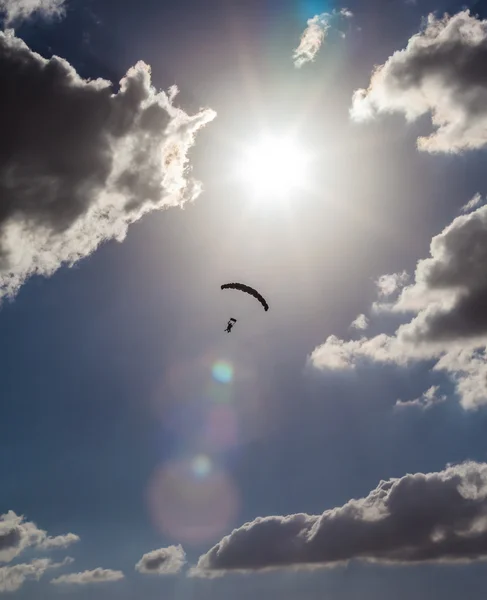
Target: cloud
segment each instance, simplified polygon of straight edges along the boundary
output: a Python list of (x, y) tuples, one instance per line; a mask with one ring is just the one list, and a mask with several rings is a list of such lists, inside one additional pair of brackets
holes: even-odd
[(373, 360), (384, 363), (394, 363), (406, 365), (409, 361), (408, 354), (395, 338), (384, 333), (371, 338), (363, 337), (359, 340), (345, 341), (334, 335), (330, 335), (323, 344), (317, 347), (310, 355), (309, 361), (316, 369), (341, 370), (354, 369), (359, 361)]
[(466, 213), (477, 207), (482, 202), (482, 198), (481, 194), (477, 192), (461, 209), (461, 212)]
[(400, 338), (406, 341), (416, 343), (430, 343), (441, 342), (447, 345), (455, 345), (473, 340), (487, 342), (487, 274), (485, 270), (485, 262), (487, 258), (487, 206), (483, 206), (471, 213), (458, 217), (441, 233), (433, 238), (430, 247), (431, 257), (418, 262), (415, 275), (415, 284), (404, 289), (397, 303), (397, 309), (420, 308), (419, 314), (408, 324), (401, 327), (398, 333)]
[(306, 63), (314, 60), (329, 30), (331, 21), (340, 17), (347, 18), (353, 17), (353, 13), (349, 10), (345, 8), (339, 11), (334, 10), (330, 13), (325, 13), (315, 16), (307, 21), (307, 27), (302, 34), (299, 46), (295, 49), (293, 57), (295, 66), (299, 68)]
[(70, 533), (69, 534), (52, 537), (51, 536), (47, 537), (39, 544), (38, 543), (38, 548), (46, 550), (65, 548), (74, 543), (78, 542), (81, 539), (77, 535)]
[(135, 566), (136, 570), (144, 574), (155, 574), (160, 575), (175, 574), (181, 571), (186, 562), (186, 555), (181, 545), (173, 546), (166, 547), (144, 554), (139, 562)]
[(369, 322), (367, 318), (364, 314), (361, 314), (356, 317), (356, 319), (351, 323), (350, 327), (356, 329), (360, 330), (364, 330), (368, 328)]
[(395, 406), (399, 408), (418, 407), (424, 410), (428, 409), (437, 404), (442, 403), (448, 398), (444, 395), (438, 395), (439, 386), (432, 386), (423, 393), (420, 397), (413, 400), (406, 401), (398, 400), (397, 401)]
[(195, 576), (215, 576), (231, 571), (245, 572), (276, 568), (331, 567), (354, 559), (385, 564), (470, 562), (487, 559), (487, 463), (466, 462), (435, 473), (406, 475), (400, 478), (383, 481), (364, 498), (351, 500), (342, 506), (328, 510), (320, 515), (298, 514), (258, 518), (233, 531), (201, 557), (191, 574)]
[(63, 575), (51, 580), (51, 583), (57, 585), (83, 585), (118, 581), (124, 578), (124, 574), (120, 571), (107, 569), (97, 568), (95, 569), (82, 572)]
[(24, 550), (29, 547), (35, 547), (42, 550), (47, 550), (59, 548), (65, 548), (73, 543), (79, 541), (79, 537), (71, 533), (64, 535), (53, 537), (48, 536), (46, 531), (40, 529), (32, 522), (26, 521), (24, 517), (16, 515), (16, 513), (10, 510), (6, 514), (0, 515), (0, 562), (6, 563), (10, 562), (20, 554)]
[(48, 559), (38, 559), (34, 560), (29, 563), (24, 563), (11, 566), (6, 566), (0, 567), (0, 593), (5, 592), (12, 592), (18, 590), (28, 579), (39, 580), (47, 570), (60, 568), (73, 562), (72, 557), (67, 557), (61, 562), (55, 563)]
[(393, 294), (407, 283), (409, 276), (406, 271), (401, 271), (403, 272), (390, 274), (385, 274), (379, 277), (376, 283), (379, 292), (379, 296), (387, 297)]
[(26, 19), (30, 17), (34, 14), (47, 18), (60, 17), (65, 15), (65, 0), (0, 0), (0, 13), (5, 16), (5, 25), (9, 26), (15, 21)]
[(374, 71), (368, 89), (359, 89), (354, 93), (351, 116), (358, 121), (374, 118), (379, 113), (403, 112), (408, 122), (430, 112), (435, 130), (430, 136), (418, 138), (418, 149), (430, 152), (456, 152), (484, 147), (487, 142), (487, 80), (484, 66), (487, 59), (487, 21), (478, 19), (465, 10), (451, 17), (447, 15), (440, 19), (431, 14), (427, 18), (423, 30), (411, 37), (405, 49), (396, 52), (381, 66)]
[(58, 57), (46, 60), (32, 51), (11, 32), (0, 33), (0, 88), (9, 91), (0, 96), (0, 195), (3, 199), (0, 214), (0, 296), (13, 296), (28, 277), (34, 274), (49, 276), (62, 265), (71, 265), (92, 252), (106, 239), (124, 240), (129, 225), (150, 211), (183, 204), (196, 198), (201, 190), (201, 184), (190, 177), (187, 153), (194, 143), (196, 132), (216, 116), (209, 108), (191, 116), (172, 104), (178, 88), (172, 87), (169, 93), (159, 92), (152, 86), (149, 66), (139, 61), (120, 82), (120, 88), (115, 94), (109, 82), (101, 79), (87, 81), (82, 79), (68, 62)]
[(405, 365), (414, 361), (437, 360), (433, 369), (446, 372), (454, 382), (464, 408), (472, 409), (487, 403), (487, 274), (484, 267), (487, 260), (487, 206), (483, 206), (468, 214), (459, 216), (438, 235), (432, 239), (430, 250), (431, 256), (418, 262), (415, 273), (415, 282), (404, 288), (395, 303), (381, 307), (399, 313), (415, 313), (412, 319), (402, 324), (393, 335), (381, 334), (372, 338), (363, 337), (359, 340), (345, 341), (332, 335), (310, 355), (310, 362), (319, 369), (341, 369), (354, 368), (359, 362), (372, 361)]

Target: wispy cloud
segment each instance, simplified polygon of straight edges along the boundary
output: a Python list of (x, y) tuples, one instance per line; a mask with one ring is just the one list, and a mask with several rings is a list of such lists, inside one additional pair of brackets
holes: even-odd
[(379, 113), (402, 112), (408, 121), (412, 121), (430, 112), (435, 130), (430, 136), (418, 138), (418, 149), (430, 152), (459, 152), (463, 150), (481, 148), (487, 144), (487, 106), (485, 99), (487, 88), (484, 65), (487, 58), (487, 21), (477, 19), (466, 10), (451, 17), (447, 15), (440, 19), (431, 14), (420, 32), (411, 37), (405, 49), (396, 52), (381, 66), (374, 71), (368, 88), (355, 91), (351, 113), (352, 118), (358, 121), (372, 119)]
[(383, 564), (442, 563), (468, 562), (487, 559), (487, 463), (466, 462), (435, 473), (418, 473), (382, 482), (364, 498), (351, 500), (342, 506), (328, 510), (320, 515), (294, 514), (287, 516), (260, 517), (243, 525), (224, 538), (199, 559), (197, 566), (190, 571), (192, 576), (208, 577), (222, 575), (228, 572), (251, 572), (280, 568), (311, 568), (336, 566), (353, 559)]
[(152, 551), (143, 555), (139, 562), (136, 564), (135, 569), (141, 573), (146, 574), (166, 575), (179, 573), (186, 563), (186, 555), (181, 545), (167, 547)]
[(52, 580), (51, 583), (55, 585), (78, 585), (78, 586), (91, 584), (106, 583), (118, 581), (124, 578), (124, 574), (120, 571), (107, 569), (97, 568), (93, 570), (87, 570), (83, 572), (69, 574), (60, 576)]
[(65, 12), (65, 0), (0, 0), (0, 12), (5, 16), (5, 23), (8, 27), (14, 22), (28, 18), (35, 14), (45, 18), (50, 18), (64, 16)]
[(439, 386), (432, 386), (427, 390), (419, 397), (415, 399), (411, 400), (405, 401), (398, 399), (395, 406), (398, 408), (406, 408), (415, 407), (420, 408), (424, 410), (428, 409), (435, 405), (445, 402), (447, 398), (445, 395), (438, 395)]
[(130, 69), (120, 83), (119, 91), (114, 93), (110, 82), (100, 79), (87, 81), (82, 79), (68, 62), (56, 56), (46, 60), (31, 50), (11, 32), (0, 32), (0, 87), (11, 91), (0, 96), (0, 193), (3, 202), (0, 220), (0, 297), (14, 295), (26, 279), (34, 274), (49, 276), (62, 265), (71, 265), (92, 252), (106, 239), (124, 240), (129, 225), (151, 211), (183, 204), (196, 198), (201, 193), (201, 184), (189, 176), (188, 152), (193, 145), (197, 131), (215, 117), (215, 112), (207, 108), (191, 116), (173, 105), (177, 90), (174, 86), (168, 93), (158, 91), (151, 85), (150, 67), (141, 61)]
[(347, 9), (343, 9), (339, 11), (334, 10), (330, 13), (323, 13), (315, 16), (307, 21), (307, 26), (301, 37), (300, 43), (293, 53), (294, 65), (298, 68), (309, 62), (314, 60), (331, 26), (332, 21), (342, 18), (349, 18), (353, 17), (353, 13)]
[(61, 562), (54, 563), (49, 559), (37, 559), (27, 563), (23, 563), (11, 566), (0, 567), (0, 593), (5, 592), (12, 592), (18, 590), (28, 580), (39, 580), (44, 574), (48, 570), (60, 568), (73, 562), (72, 557), (67, 557)]
[(462, 206), (461, 211), (461, 212), (466, 213), (470, 212), (473, 209), (479, 206), (482, 202), (482, 198), (481, 194), (477, 192), (466, 204)]

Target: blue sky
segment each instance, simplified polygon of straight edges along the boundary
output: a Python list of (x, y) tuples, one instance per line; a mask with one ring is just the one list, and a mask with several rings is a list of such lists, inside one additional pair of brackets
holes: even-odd
[[(484, 598), (487, 548), (486, 337), (484, 261), (487, 257), (485, 65), (487, 34), (484, 3), (378, 1), (369, 3), (277, 0), (155, 2), (151, 0), (36, 2), (0, 0), (4, 30), (0, 35), (0, 311), (1, 366), (0, 476), (0, 596), (42, 600), (65, 596), (82, 599), (275, 597), (312, 600)], [(298, 163), (272, 165), (270, 156), (262, 156), (263, 172), (278, 171), (265, 194), (254, 174), (236, 175), (245, 154), (264, 134), (293, 135), (310, 158), (306, 178), (281, 195), (276, 190)], [(270, 303), (268, 313), (250, 296), (219, 289), (226, 281), (242, 281), (256, 287)], [(315, 32), (323, 38), (299, 68), (292, 56)], [(222, 331), (232, 315), (239, 319), (230, 336)], [(362, 313), (363, 330), (350, 325)]]

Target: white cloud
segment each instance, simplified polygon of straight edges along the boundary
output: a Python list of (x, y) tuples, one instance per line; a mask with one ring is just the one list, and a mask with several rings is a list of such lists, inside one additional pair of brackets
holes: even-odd
[(120, 571), (100, 568), (93, 569), (82, 572), (63, 575), (51, 580), (51, 583), (55, 585), (85, 585), (92, 584), (113, 582), (121, 580), (124, 578), (124, 574)]
[(329, 30), (331, 21), (340, 17), (347, 18), (353, 17), (353, 13), (349, 10), (345, 8), (339, 11), (334, 10), (330, 13), (325, 13), (315, 16), (307, 21), (307, 27), (304, 31), (301, 37), (300, 43), (294, 52), (293, 58), (295, 66), (299, 68), (306, 63), (314, 60)]
[(35, 547), (42, 550), (46, 550), (58, 548), (65, 548), (73, 543), (79, 541), (79, 537), (71, 533), (64, 535), (53, 537), (48, 536), (46, 531), (39, 529), (35, 523), (25, 520), (24, 516), (19, 516), (14, 512), (10, 510), (6, 514), (0, 515), (0, 562), (8, 563), (18, 556), (22, 551), (29, 547)]
[(367, 329), (369, 322), (365, 314), (361, 314), (356, 317), (356, 319), (351, 323), (350, 327), (354, 329), (363, 330)]
[(355, 92), (351, 112), (352, 118), (358, 121), (371, 119), (379, 113), (402, 112), (408, 121), (412, 121), (425, 114), (430, 112), (435, 130), (430, 136), (418, 138), (418, 149), (430, 152), (453, 152), (484, 147), (487, 142), (487, 83), (484, 66), (487, 59), (487, 21), (477, 19), (467, 9), (451, 17), (447, 15), (440, 19), (430, 14), (422, 31), (411, 37), (405, 49), (396, 52), (381, 66), (374, 71), (368, 89), (360, 89)]
[(459, 216), (438, 235), (432, 239), (430, 250), (431, 256), (418, 262), (413, 283), (403, 289), (395, 303), (390, 305), (390, 310), (407, 313), (415, 313), (411, 319), (398, 327), (393, 335), (382, 334), (371, 338), (347, 341), (331, 336), (310, 355), (310, 362), (319, 369), (350, 369), (365, 361), (406, 365), (414, 361), (436, 360), (435, 370), (444, 371), (454, 382), (464, 408), (473, 409), (487, 403), (487, 273), (484, 268), (487, 261), (487, 206), (483, 206), (465, 215)]
[(0, 567), (0, 593), (5, 592), (12, 592), (18, 590), (28, 579), (38, 580), (43, 576), (46, 571), (62, 567), (73, 562), (72, 558), (68, 557), (61, 562), (55, 563), (48, 559), (38, 559), (34, 560), (29, 563), (23, 563), (11, 566), (6, 566)]
[(181, 545), (173, 546), (152, 551), (143, 555), (141, 559), (135, 566), (136, 570), (144, 574), (153, 574), (162, 575), (175, 574), (181, 571), (186, 562), (186, 555)]
[(461, 211), (461, 212), (466, 213), (477, 207), (482, 202), (482, 198), (481, 194), (477, 192), (466, 204), (462, 206)]
[(46, 550), (65, 548), (74, 543), (78, 542), (81, 539), (77, 535), (70, 533), (67, 534), (53, 537), (49, 536), (45, 538), (42, 542), (38, 544), (38, 548)]
[(37, 14), (45, 18), (50, 18), (64, 16), (65, 12), (65, 0), (0, 0), (0, 13), (5, 14), (5, 24), (8, 26), (16, 21), (28, 18), (34, 14)]
[(59, 57), (46, 60), (33, 52), (11, 32), (0, 33), (0, 88), (12, 91), (0, 96), (0, 193), (2, 200), (0, 219), (0, 297), (14, 295), (26, 279), (35, 274), (49, 276), (62, 265), (71, 265), (91, 253), (106, 239), (124, 240), (129, 225), (151, 211), (183, 204), (196, 198), (201, 190), (201, 184), (190, 177), (187, 154), (194, 143), (196, 132), (216, 116), (209, 108), (191, 116), (173, 105), (177, 90), (174, 86), (169, 93), (158, 92), (151, 83), (150, 68), (141, 61), (131, 68), (121, 82), (119, 91), (114, 93), (109, 82), (101, 79), (86, 81), (80, 78), (71, 65)]
[(405, 270), (399, 273), (387, 274), (380, 276), (376, 282), (379, 291), (379, 295), (383, 297), (387, 297), (393, 294), (407, 283), (409, 276)]
[(444, 395), (438, 395), (439, 386), (432, 386), (423, 393), (420, 397), (413, 400), (403, 401), (398, 399), (395, 406), (399, 408), (418, 407), (425, 410), (430, 408), (435, 405), (446, 401), (447, 397)]

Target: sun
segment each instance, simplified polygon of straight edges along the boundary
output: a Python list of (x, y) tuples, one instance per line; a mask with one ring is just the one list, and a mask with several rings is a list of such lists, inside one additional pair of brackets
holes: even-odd
[(253, 198), (272, 203), (289, 197), (300, 189), (305, 187), (307, 179), (307, 169), (309, 158), (307, 154), (295, 140), (287, 136), (278, 137), (268, 135), (261, 138), (256, 144), (245, 149), (239, 171), (240, 178), (250, 190)]

